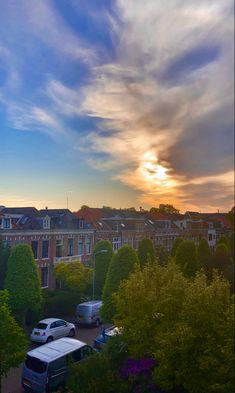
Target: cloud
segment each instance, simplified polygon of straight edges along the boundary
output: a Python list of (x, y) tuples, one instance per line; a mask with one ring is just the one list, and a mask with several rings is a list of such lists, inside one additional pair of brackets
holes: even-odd
[[(213, 184), (209, 181), (199, 185), (192, 186), (192, 179), (205, 176), (216, 176), (227, 172), (233, 168), (232, 135), (234, 121), (232, 109), (233, 95), (231, 79), (233, 78), (233, 61), (231, 1), (205, 1), (200, 4), (190, 1), (169, 1), (163, 5), (158, 2), (149, 0), (144, 8), (142, 1), (130, 1), (119, 0), (119, 10), (123, 23), (119, 32), (120, 40), (115, 63), (94, 67), (91, 82), (82, 89), (84, 100), (80, 108), (84, 114), (103, 119), (102, 130), (91, 134), (87, 138), (90, 151), (103, 152), (108, 157), (101, 165), (113, 167), (116, 161), (117, 173), (114, 177), (130, 187), (143, 191), (142, 199), (146, 202), (151, 194), (151, 203), (174, 201), (184, 208), (185, 204), (195, 205), (198, 195), (195, 190), (205, 190)], [(205, 204), (218, 207), (218, 200), (210, 197), (208, 192), (204, 192)], [(230, 177), (230, 185), (225, 189), (228, 196), (220, 202), (225, 208), (225, 201), (232, 203), (230, 188), (234, 182)], [(215, 184), (222, 188), (225, 182), (222, 178), (214, 180), (212, 189), (216, 189)], [(159, 178), (157, 171), (158, 166), (165, 168), (165, 179)], [(145, 168), (152, 168), (151, 173)]]

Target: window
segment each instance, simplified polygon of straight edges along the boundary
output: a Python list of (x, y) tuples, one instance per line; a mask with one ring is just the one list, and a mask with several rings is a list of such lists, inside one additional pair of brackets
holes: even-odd
[(91, 355), (91, 354), (93, 351), (94, 350), (90, 347), (86, 345), (87, 346), (82, 347), (81, 349), (82, 355), (82, 359), (87, 357), (87, 356)]
[(31, 244), (31, 246), (33, 253), (35, 259), (38, 259), (38, 241), (32, 241)]
[(9, 218), (4, 218), (3, 221), (3, 229), (9, 229), (11, 225), (10, 226), (11, 222), (11, 219)]
[(209, 233), (208, 238), (209, 241), (212, 241), (213, 239), (213, 237), (211, 233)]
[(81, 360), (81, 353), (80, 349), (77, 350), (72, 353), (72, 358), (74, 362), (77, 362)]
[(44, 288), (48, 287), (48, 280), (49, 276), (48, 271), (48, 267), (42, 267), (41, 270), (41, 287)]
[(50, 218), (48, 217), (46, 218), (44, 218), (43, 221), (43, 229), (50, 229)]
[(62, 257), (62, 253), (63, 245), (62, 239), (58, 239), (57, 241), (56, 239), (56, 257)]
[(78, 255), (82, 255), (83, 253), (83, 243), (82, 239), (79, 239), (78, 242)]
[(43, 240), (42, 243), (42, 259), (47, 259), (49, 254), (49, 240)]
[(68, 256), (72, 256), (73, 254), (73, 238), (69, 238), (68, 241)]
[(61, 320), (60, 320), (56, 322), (56, 326), (59, 327), (66, 326), (67, 325), (65, 321)]
[(30, 357), (32, 356), (27, 355), (25, 363), (26, 367), (31, 370), (37, 373), (39, 373), (41, 374), (45, 372), (47, 367), (47, 363), (42, 361), (35, 357)]
[(85, 252), (86, 254), (90, 254), (91, 252), (91, 241), (90, 237), (86, 237), (85, 240)]
[(51, 329), (58, 327), (57, 326), (56, 322), (52, 322), (54, 323), (51, 323), (50, 328)]
[(48, 370), (50, 375), (54, 375), (63, 370), (67, 367), (66, 356), (64, 356), (62, 357), (57, 359), (50, 363), (49, 364)]
[(121, 245), (121, 239), (120, 237), (116, 237), (112, 239), (112, 244), (114, 252), (115, 251), (119, 249)]

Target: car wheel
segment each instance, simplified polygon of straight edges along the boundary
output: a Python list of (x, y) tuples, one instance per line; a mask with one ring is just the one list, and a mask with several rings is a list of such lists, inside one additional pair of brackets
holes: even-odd
[(51, 336), (49, 336), (46, 341), (46, 343), (49, 343), (53, 341), (53, 337)]
[(69, 333), (69, 337), (74, 337), (75, 335), (75, 329), (72, 328)]

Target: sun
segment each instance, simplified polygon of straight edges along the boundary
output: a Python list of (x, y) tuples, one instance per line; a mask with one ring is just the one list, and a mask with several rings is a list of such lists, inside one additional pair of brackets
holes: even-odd
[(167, 169), (163, 167), (164, 166), (158, 164), (156, 167), (155, 173), (155, 177), (160, 180), (166, 180), (167, 178), (168, 177), (166, 171), (167, 173)]

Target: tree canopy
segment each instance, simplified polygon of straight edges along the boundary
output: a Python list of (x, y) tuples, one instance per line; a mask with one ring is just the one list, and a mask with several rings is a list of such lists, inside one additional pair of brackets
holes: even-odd
[(210, 265), (211, 259), (211, 253), (207, 240), (204, 238), (202, 238), (199, 243), (197, 251), (197, 255), (199, 267), (203, 267), (208, 271)]
[(27, 345), (27, 341), (24, 332), (17, 324), (11, 313), (9, 305), (9, 298), (8, 293), (5, 289), (5, 291), (0, 291), (0, 387), (1, 385), (1, 377), (7, 374), (10, 368), (18, 366), (24, 359), (26, 353)]
[(191, 277), (195, 275), (195, 274), (198, 269), (198, 265), (196, 249), (195, 243), (192, 241), (184, 240), (184, 241), (180, 243), (176, 251), (175, 259), (177, 264), (179, 265), (181, 269), (185, 276)]
[(143, 238), (139, 243), (138, 250), (137, 252), (139, 260), (141, 267), (146, 263), (151, 260), (152, 264), (155, 260), (155, 252), (152, 240), (147, 238)]
[(111, 260), (106, 278), (103, 294), (103, 304), (101, 312), (104, 320), (108, 322), (112, 320), (115, 310), (112, 300), (113, 293), (117, 291), (122, 280), (126, 279), (133, 270), (134, 272), (135, 266), (139, 266), (139, 261), (137, 255), (135, 251), (131, 246), (125, 245), (118, 250), (113, 256)]
[(182, 275), (177, 265), (171, 263), (166, 266), (152, 265), (148, 264), (144, 266), (143, 271), (137, 270), (124, 282), (120, 285), (120, 289), (114, 296), (116, 311), (114, 319), (116, 326), (123, 326), (123, 331), (131, 356), (138, 358), (144, 356), (151, 356), (159, 363), (154, 372), (156, 384), (164, 389), (171, 389), (177, 387), (183, 387), (190, 393), (199, 393), (204, 392), (213, 393), (218, 392), (229, 393), (233, 391), (234, 370), (233, 315), (233, 304), (227, 281), (217, 274), (213, 275), (212, 280), (208, 283), (206, 275), (202, 272), (198, 273), (192, 280)]
[(113, 254), (112, 245), (109, 241), (105, 240), (101, 240), (95, 245), (93, 255), (93, 262), (95, 258), (95, 294), (100, 297), (102, 294), (103, 289), (105, 282), (106, 277), (110, 262)]
[(218, 240), (217, 245), (221, 244), (225, 244), (227, 248), (230, 248), (229, 240), (225, 235), (221, 235), (219, 239)]
[(25, 244), (21, 244), (14, 247), (11, 251), (8, 262), (8, 266), (5, 283), (5, 287), (9, 292), (9, 299), (12, 310), (17, 320), (24, 324), (27, 311), (37, 309), (42, 301), (41, 286), (38, 269), (34, 260), (32, 250), (30, 246)]
[(92, 271), (90, 268), (86, 267), (79, 261), (75, 261), (70, 263), (61, 262), (56, 265), (55, 270), (55, 275), (57, 279), (61, 281), (63, 287), (70, 290), (75, 292), (82, 293), (86, 288), (91, 281), (92, 277)]
[(228, 213), (227, 213), (226, 217), (230, 223), (234, 231), (235, 227), (235, 207), (234, 205)]
[(150, 210), (150, 213), (160, 213), (165, 214), (163, 213), (170, 214), (177, 213), (177, 214), (179, 213), (179, 209), (175, 208), (173, 205), (169, 204), (160, 204), (158, 208), (154, 207), (153, 206)]
[(176, 251), (178, 247), (181, 243), (183, 240), (182, 238), (179, 237), (175, 238), (175, 239), (172, 246), (171, 252), (171, 256), (174, 257), (175, 257)]

